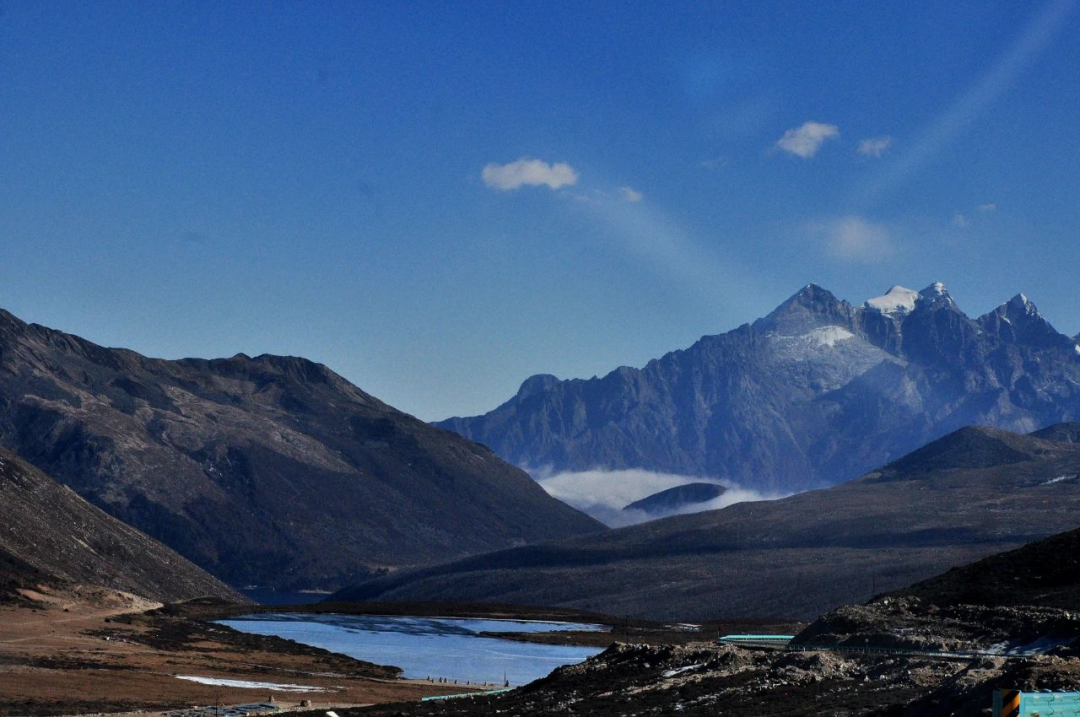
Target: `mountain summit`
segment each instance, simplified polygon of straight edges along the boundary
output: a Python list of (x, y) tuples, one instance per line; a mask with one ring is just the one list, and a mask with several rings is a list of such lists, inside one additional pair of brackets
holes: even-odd
[(721, 335), (707, 336), (685, 350), (672, 352), (636, 370), (624, 367), (599, 379), (558, 381), (546, 376), (489, 414), (468, 418), (453, 418), (436, 424), (493, 447), (502, 457), (521, 466), (544, 466), (555, 471), (633, 468), (731, 480), (748, 487), (772, 491), (793, 491), (845, 481), (964, 425), (982, 424), (1023, 433), (1080, 416), (1080, 350), (1075, 339), (1059, 334), (1022, 293), (977, 320), (964, 315), (943, 283), (936, 282), (918, 292), (898, 285), (856, 307), (814, 284), (805, 286), (764, 318)]

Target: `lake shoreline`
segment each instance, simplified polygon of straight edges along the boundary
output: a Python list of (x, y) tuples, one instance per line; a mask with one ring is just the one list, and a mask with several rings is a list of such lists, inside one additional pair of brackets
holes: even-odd
[[(325, 614), (392, 617), (401, 616), (452, 619), (486, 619), (531, 622), (583, 623), (600, 625), (610, 628), (606, 633), (511, 633), (504, 638), (514, 641), (594, 647), (606, 647), (615, 642), (628, 642), (644, 644), (687, 644), (715, 639), (718, 635), (737, 633), (776, 634), (797, 634), (807, 623), (776, 617), (718, 620), (702, 623), (699, 630), (692, 631), (673, 623), (563, 608), (480, 603), (426, 602), (374, 602), (368, 603), (326, 602), (291, 605), (270, 604), (262, 605), (228, 603), (221, 601), (196, 600), (169, 606), (162, 609), (194, 619), (208, 621), (221, 620), (256, 614)], [(577, 642), (568, 642), (576, 636)]]
[(364, 615), (293, 613), (274, 611), (236, 616), (214, 623), (243, 633), (276, 637), (374, 664), (392, 664), (401, 669), (401, 678), (432, 680), (439, 684), (502, 686), (507, 683), (518, 687), (547, 676), (555, 668), (583, 661), (604, 650), (611, 639), (601, 638), (592, 645), (574, 644), (581, 641), (507, 640), (500, 635), (536, 633), (547, 635), (561, 632), (606, 634), (610, 628), (601, 624), (500, 618)]

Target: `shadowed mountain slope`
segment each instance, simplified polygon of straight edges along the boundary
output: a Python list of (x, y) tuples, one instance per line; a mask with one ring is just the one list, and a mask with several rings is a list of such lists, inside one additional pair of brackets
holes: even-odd
[(701, 619), (762, 615), (811, 618), (836, 605), (863, 601), (880, 590), (906, 585), (959, 565), (1075, 527), (1080, 495), (1080, 445), (1045, 440), (989, 428), (963, 428), (885, 467), (849, 483), (770, 502), (742, 503), (720, 510), (670, 518), (587, 537), (478, 556), (447, 565), (380, 578), (341, 592), (335, 599), (481, 601), (552, 605), (664, 619)]
[(103, 348), (76, 336), (25, 323), (0, 310), (0, 445), (8, 447), (109, 513), (153, 536), (230, 584), (332, 588), (384, 568), (426, 564), (493, 549), (601, 530), (602, 525), (547, 495), (535, 482), (482, 446), (430, 426), (379, 401), (321, 365), (295, 357), (237, 355), (229, 359), (171, 361), (147, 358), (128, 350)]
[(726, 490), (724, 486), (714, 483), (706, 483), (698, 482), (673, 487), (653, 494), (631, 503), (623, 508), (628, 511), (635, 510), (658, 515), (674, 513), (691, 505), (713, 500), (723, 494)]
[(243, 597), (204, 571), (153, 539), (108, 515), (7, 451), (0, 449), (0, 593), (33, 586), (38, 583), (58, 581), (96, 585), (129, 592), (159, 601), (176, 601), (205, 596), (244, 601)]
[(976, 320), (964, 315), (941, 283), (916, 292), (897, 287), (856, 307), (815, 285), (806, 286), (766, 317), (721, 335), (705, 336), (689, 348), (669, 353), (640, 369), (622, 367), (598, 379), (558, 381), (550, 375), (528, 379), (515, 397), (483, 416), (449, 419), (438, 424), (488, 445), (512, 463), (553, 472), (632, 468), (724, 479), (764, 492), (790, 492), (840, 483), (897, 458), (927, 442), (966, 425), (990, 425), (1023, 433), (1080, 417), (1080, 352), (1076, 340), (1058, 333), (1022, 294)]
[(927, 603), (941, 606), (962, 604), (995, 606), (1026, 605), (1075, 610), (1080, 606), (1080, 528), (1050, 537), (1011, 551), (990, 556), (972, 564), (954, 568), (942, 574), (893, 593), (898, 596), (916, 597)]
[(1065, 423), (1061, 424), (1056, 424), (1030, 434), (1033, 436), (1047, 440), (1070, 443), (1080, 443), (1080, 423)]

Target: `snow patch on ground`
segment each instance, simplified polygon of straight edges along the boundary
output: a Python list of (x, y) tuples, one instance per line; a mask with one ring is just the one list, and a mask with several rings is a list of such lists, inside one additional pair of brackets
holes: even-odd
[(217, 678), (200, 676), (180, 675), (174, 675), (178, 679), (194, 682), (199, 684), (234, 688), (267, 690), (283, 692), (310, 693), (328, 691), (324, 688), (292, 684), (285, 684)]
[(668, 678), (690, 671), (697, 669), (703, 666), (702, 662), (674, 669), (668, 670), (662, 673), (662, 677)]
[(1043, 483), (1043, 485), (1052, 485), (1058, 483), (1069, 481), (1075, 481), (1079, 475), (1075, 474), (1066, 474), (1048, 480)]
[(990, 645), (986, 650), (979, 650), (981, 654), (994, 655), (1027, 656), (1044, 654), (1056, 648), (1072, 644), (1076, 638), (1043, 637), (1021, 646), (1014, 643), (1003, 642)]
[(865, 304), (866, 308), (873, 309), (887, 315), (902, 315), (913, 311), (920, 293), (895, 284), (885, 295), (867, 300)]
[(818, 346), (823, 346), (834, 347), (838, 342), (854, 338), (854, 334), (840, 327), (834, 326), (826, 326), (811, 331), (806, 336)]

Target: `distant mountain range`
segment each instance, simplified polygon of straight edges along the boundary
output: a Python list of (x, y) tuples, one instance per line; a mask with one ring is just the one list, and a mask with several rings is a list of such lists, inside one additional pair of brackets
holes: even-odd
[(1058, 333), (1022, 294), (976, 320), (964, 315), (941, 283), (917, 292), (897, 287), (856, 307), (815, 285), (806, 286), (766, 317), (721, 335), (705, 337), (686, 350), (674, 351), (640, 369), (621, 367), (601, 378), (562, 381), (546, 374), (527, 379), (515, 397), (484, 416), (450, 419), (436, 424), (488, 445), (509, 462), (544, 473), (631, 468), (733, 481), (747, 488), (774, 493), (838, 484), (894, 459), (931, 440), (967, 425), (988, 425), (1022, 433), (1080, 417), (1080, 350), (1075, 339)]
[(39, 584), (65, 585), (81, 584), (105, 587), (164, 602), (206, 597), (243, 601), (243, 597), (201, 569), (155, 540), (104, 513), (9, 452), (0, 448), (0, 597), (13, 597), (17, 589), (36, 589)]
[(528, 475), (504, 462), (490, 450), (404, 414), (360, 390), (324, 366), (297, 357), (237, 355), (229, 359), (171, 361), (147, 358), (129, 350), (104, 348), (75, 336), (24, 322), (0, 310), (0, 443), (105, 511), (152, 536), (230, 584), (294, 588), (335, 588), (384, 569), (422, 565), (490, 550), (603, 530), (599, 523), (547, 495)]
[(949, 568), (1080, 526), (1080, 425), (1053, 426), (1029, 436), (983, 427), (968, 427), (952, 433), (852, 482), (773, 501), (740, 503), (724, 509), (673, 517), (585, 537), (497, 552), (443, 565), (379, 578), (340, 593), (333, 599), (494, 602), (570, 607), (612, 614), (687, 620), (767, 616), (812, 618), (839, 604), (862, 602), (875, 593), (904, 586)]

